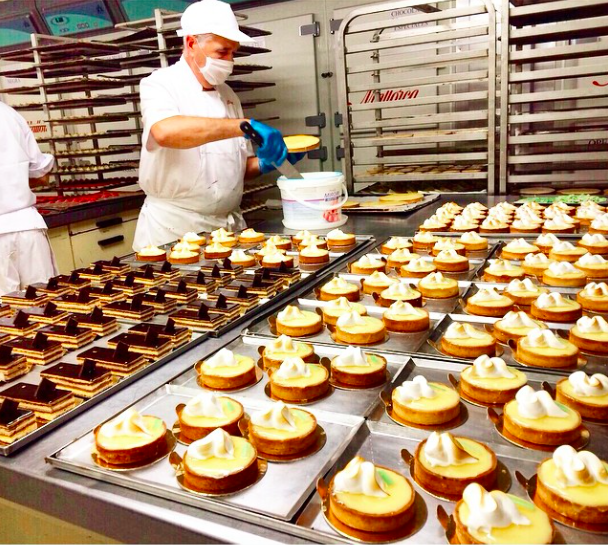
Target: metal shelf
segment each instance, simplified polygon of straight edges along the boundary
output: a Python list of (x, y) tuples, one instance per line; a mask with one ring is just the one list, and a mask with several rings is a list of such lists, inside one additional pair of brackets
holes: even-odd
[(56, 151), (55, 154), (56, 159), (63, 159), (85, 157), (90, 156), (117, 155), (135, 152), (140, 150), (142, 146), (136, 145), (117, 145), (108, 147), (60, 151)]
[(72, 133), (36, 139), (39, 142), (64, 142), (75, 141), (108, 139), (120, 137), (125, 137), (138, 135), (141, 129), (125, 129), (121, 130), (103, 131), (87, 133)]
[(33, 111), (40, 110), (44, 106), (51, 110), (81, 109), (85, 108), (113, 106), (126, 104), (127, 100), (124, 95), (111, 96), (105, 95), (101, 96), (61, 100), (50, 102), (46, 101), (33, 103), (19, 104), (13, 106), (14, 110)]
[(54, 173), (61, 176), (81, 174), (90, 174), (94, 175), (103, 173), (121, 171), (133, 170), (138, 168), (138, 161), (132, 161), (130, 162), (111, 162), (106, 164), (96, 165), (77, 165), (66, 167), (59, 166), (55, 168)]
[(101, 124), (111, 122), (118, 122), (127, 121), (132, 118), (141, 116), (141, 112), (125, 112), (123, 113), (110, 113), (86, 116), (69, 116), (58, 118), (53, 118), (47, 121), (52, 125), (59, 125), (96, 124)]

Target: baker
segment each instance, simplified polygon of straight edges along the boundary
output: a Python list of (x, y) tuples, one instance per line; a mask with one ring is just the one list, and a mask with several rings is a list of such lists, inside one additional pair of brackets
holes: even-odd
[(1, 129), (0, 146), (0, 295), (25, 288), (29, 284), (46, 281), (57, 273), (54, 257), (47, 235), (47, 225), (35, 206), (36, 198), (30, 187), (47, 182), (49, 173), (54, 165), (53, 155), (42, 153), (31, 130), (22, 116), (9, 106), (0, 101), (0, 125)]
[(187, 232), (207, 231), (223, 227), (230, 230), (244, 229), (245, 223), (239, 209), (245, 179), (253, 178), (270, 171), (287, 159), (293, 164), (303, 156), (299, 154), (288, 154), (282, 135), (278, 130), (254, 120), (248, 120), (264, 141), (255, 154), (239, 127), (245, 119), (239, 99), (225, 82), (233, 70), (233, 57), (241, 42), (253, 41), (241, 31), (229, 5), (218, 0), (202, 0), (189, 6), (182, 15), (180, 28), (177, 32), (183, 39), (183, 55), (176, 64), (156, 71), (141, 81), (140, 89), (143, 124), (143, 136), (138, 183), (147, 195), (140, 213), (133, 245), (135, 252), (146, 246), (169, 243)]

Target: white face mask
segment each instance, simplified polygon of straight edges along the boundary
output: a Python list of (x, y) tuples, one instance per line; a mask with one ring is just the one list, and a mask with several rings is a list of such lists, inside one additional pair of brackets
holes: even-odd
[(206, 59), (206, 64), (202, 67), (197, 65), (202, 75), (208, 83), (214, 86), (224, 83), (232, 73), (234, 65), (234, 62), (208, 57)]

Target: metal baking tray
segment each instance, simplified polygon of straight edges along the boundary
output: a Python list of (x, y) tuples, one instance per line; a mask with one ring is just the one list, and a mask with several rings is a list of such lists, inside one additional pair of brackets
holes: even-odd
[[(177, 348), (165, 356), (150, 363), (141, 369), (126, 377), (118, 379), (114, 385), (89, 399), (82, 400), (77, 406), (51, 421), (39, 427), (34, 431), (10, 444), (0, 444), (0, 455), (8, 456), (81, 413), (163, 365), (179, 356), (191, 348), (201, 343), (207, 338), (209, 334), (193, 332), (191, 340)], [(107, 339), (116, 335), (127, 331), (133, 324), (124, 324), (119, 321), (119, 330), (104, 337), (98, 337), (95, 341), (81, 348), (67, 353), (60, 361), (44, 366), (34, 365), (31, 371), (27, 374), (0, 386), (0, 395), (2, 390), (17, 382), (25, 382), (35, 384), (40, 383), (40, 372), (47, 368), (60, 362), (77, 363), (77, 357), (81, 352), (96, 346), (106, 346)], [(166, 324), (166, 316), (157, 316), (149, 322)]]
[[(492, 240), (488, 239), (488, 248), (480, 251), (470, 251), (466, 253), (468, 258), (485, 259), (493, 255), (500, 240)], [(388, 237), (373, 247), (379, 253), (380, 253), (382, 245), (393, 237)], [(417, 250), (410, 249), (410, 251), (421, 255), (430, 255), (430, 251), (417, 249)], [(456, 236), (460, 237), (463, 233), (449, 233), (451, 239)], [(439, 235), (443, 236), (443, 234), (435, 233), (431, 233), (434, 235)], [(405, 237), (412, 241), (413, 237)], [(384, 257), (388, 257), (389, 256), (383, 253)]]
[[(319, 425), (324, 429), (327, 442), (320, 451), (304, 459), (288, 463), (268, 463), (267, 473), (251, 487), (233, 495), (218, 497), (205, 496), (184, 490), (178, 484), (174, 470), (167, 459), (143, 469), (123, 472), (116, 472), (99, 467), (92, 459), (91, 452), (94, 446), (94, 435), (92, 430), (73, 441), (46, 459), (49, 463), (62, 469), (128, 488), (148, 493), (182, 503), (243, 519), (245, 512), (254, 513), (287, 521), (293, 518), (312, 492), (317, 478), (323, 475), (335, 462), (357, 431), (364, 423), (364, 418), (345, 414), (339, 415), (315, 408), (305, 408), (313, 413)], [(166, 385), (136, 402), (131, 407), (142, 413), (156, 416), (163, 419), (169, 430), (177, 419), (174, 408), (179, 404), (187, 402), (192, 396), (178, 391), (172, 386)], [(268, 400), (257, 400), (230, 395), (242, 404), (248, 414), (267, 409), (272, 403)], [(178, 443), (175, 450), (182, 456), (188, 447)], [(260, 522), (258, 517), (253, 522)]]
[[(389, 427), (380, 423), (369, 422), (358, 431), (354, 440), (325, 478), (326, 483), (355, 456), (359, 455), (377, 464), (385, 466), (401, 473), (409, 479), (426, 508), (419, 511), (424, 521), (421, 528), (414, 534), (396, 543), (424, 543), (443, 544), (447, 543), (445, 531), (437, 518), (437, 508), (441, 505), (450, 516), (453, 512), (455, 504), (431, 495), (416, 483), (411, 476), (410, 469), (401, 456), (402, 449), (406, 449), (413, 454), (419, 442), (425, 439), (429, 433), (419, 430), (411, 430)], [(547, 453), (543, 453), (539, 456), (537, 452), (503, 445), (492, 445), (491, 447), (509, 474), (511, 481), (509, 493), (529, 500), (526, 490), (518, 481), (515, 475), (516, 470), (528, 478), (535, 475), (538, 463), (547, 457)], [(355, 541), (340, 535), (330, 527), (323, 516), (320, 497), (315, 493), (296, 522), (297, 526), (311, 533), (304, 537), (325, 542), (351, 543)], [(557, 534), (553, 543), (605, 543), (606, 536), (575, 529), (556, 523)]]
[[(311, 405), (325, 411), (367, 417), (380, 401), (379, 395), (385, 385), (381, 385), (374, 388), (351, 390), (334, 388), (331, 394)], [(227, 344), (223, 347), (242, 355), (251, 357), (257, 361), (261, 359), (260, 352), (261, 348), (267, 344), (269, 338), (247, 335), (242, 336)], [(204, 389), (197, 382), (197, 372), (192, 368), (170, 382), (170, 386), (192, 395)], [(392, 382), (398, 381), (404, 367), (408, 360), (407, 356), (382, 352), (383, 356), (387, 359), (387, 366)], [(270, 400), (266, 392), (268, 381), (268, 376), (264, 372), (262, 379), (256, 384), (238, 392), (242, 398), (262, 400)], [(344, 347), (330, 346), (312, 343), (316, 355), (320, 358), (333, 358), (345, 349)], [(367, 352), (378, 352), (364, 348), (362, 349)]]
[[(384, 341), (370, 345), (361, 345), (361, 348), (371, 351), (385, 353), (385, 352), (400, 353), (416, 353), (437, 326), (443, 319), (446, 314), (434, 313), (430, 313), (430, 327), (427, 331), (412, 333), (404, 333), (388, 332)], [(262, 338), (275, 338), (279, 336), (274, 328), (271, 324), (276, 317), (276, 313), (267, 318), (262, 318), (253, 323), (245, 332), (248, 334), (258, 336)], [(322, 331), (313, 335), (298, 337), (293, 337), (299, 340), (314, 343), (346, 348), (348, 344), (334, 340), (328, 327), (324, 325)], [(381, 312), (374, 311), (377, 315), (381, 316)]]
[[(542, 233), (478, 233), (479, 235), (488, 239), (489, 244), (500, 242), (505, 239), (508, 240), (522, 238), (529, 242), (537, 238)], [(587, 231), (585, 226), (581, 232), (572, 234), (570, 233), (559, 234), (555, 233), (556, 237), (573, 242), (579, 240)], [(433, 232), (432, 235), (443, 237), (459, 237), (463, 234), (460, 232)], [(420, 232), (417, 228), (416, 233)]]

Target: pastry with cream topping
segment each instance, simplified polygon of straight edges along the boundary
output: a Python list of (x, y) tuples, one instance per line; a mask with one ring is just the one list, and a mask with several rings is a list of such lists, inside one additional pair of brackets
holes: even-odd
[(593, 282), (589, 282), (582, 290), (577, 293), (576, 299), (582, 306), (586, 310), (600, 312), (608, 312), (608, 285), (604, 282), (599, 283)]
[(386, 260), (383, 258), (379, 258), (368, 254), (363, 256), (356, 261), (351, 263), (349, 268), (351, 273), (369, 275), (376, 271), (379, 272), (386, 272)]
[(180, 426), (180, 434), (192, 442), (204, 437), (219, 427), (231, 435), (239, 435), (238, 422), (242, 417), (244, 413), (242, 405), (231, 397), (219, 396), (211, 392), (204, 392), (190, 399), (186, 404), (177, 408), (177, 413)]
[(599, 459), (595, 454), (589, 451), (577, 451), (569, 445), (562, 445), (556, 449), (551, 457), (540, 464), (537, 471), (537, 497), (550, 509), (573, 521), (590, 524), (605, 524), (608, 517), (608, 463)]
[(539, 222), (533, 221), (537, 218), (532, 214), (530, 215), (521, 217), (515, 220), (511, 223), (509, 228), (509, 232), (515, 234), (532, 234), (541, 233), (543, 221), (539, 218)]
[(525, 337), (520, 338), (517, 342), (516, 354), (518, 361), (526, 365), (550, 368), (564, 368), (576, 366), (579, 355), (579, 349), (572, 343), (555, 335), (550, 329), (532, 329)]
[(251, 267), (255, 266), (256, 261), (254, 256), (247, 253), (244, 250), (239, 249), (233, 250), (228, 258), (233, 265), (238, 266), (247, 267)]
[(353, 311), (339, 317), (336, 323), (334, 333), (336, 340), (347, 344), (362, 345), (374, 344), (385, 340), (386, 334), (386, 329), (382, 320), (369, 316), (362, 316), (355, 311)]
[(588, 252), (583, 247), (575, 246), (571, 243), (567, 241), (559, 241), (553, 245), (549, 252), (549, 258), (555, 261), (564, 261), (574, 263)]
[(362, 280), (362, 288), (364, 293), (369, 294), (380, 293), (389, 287), (394, 284), (398, 284), (400, 282), (396, 277), (388, 276), (383, 272), (376, 271)]
[(328, 245), (326, 240), (321, 238), (314, 234), (309, 234), (311, 235), (305, 237), (297, 244), (298, 250), (302, 251), (301, 250), (309, 246), (316, 246), (323, 249), (328, 250)]
[(608, 323), (603, 317), (599, 316), (590, 317), (588, 316), (582, 316), (576, 323), (574, 327), (570, 330), (569, 337), (570, 341), (584, 351), (596, 354), (604, 355), (608, 354)]
[(460, 374), (460, 387), (463, 395), (475, 401), (485, 404), (503, 404), (513, 399), (520, 388), (526, 385), (528, 379), (524, 373), (514, 368), (507, 366), (503, 359), (496, 357), (490, 357), (486, 355), (482, 355), (475, 360), (472, 365), (465, 368)]
[(251, 443), (242, 437), (231, 436), (222, 429), (218, 428), (207, 436), (192, 443), (184, 454), (183, 463), (185, 485), (189, 488), (200, 492), (221, 494), (239, 490), (253, 483), (258, 478), (257, 452)]
[(454, 511), (455, 529), (455, 536), (458, 543), (469, 543), (498, 545), (507, 544), (548, 544), (553, 542), (555, 532), (552, 521), (547, 514), (531, 502), (510, 494), (495, 490), (489, 492), (477, 483), (473, 483), (464, 490), (462, 499), (457, 503)]
[(566, 378), (560, 379), (556, 385), (556, 400), (574, 409), (580, 413), (583, 418), (587, 418), (599, 421), (608, 421), (608, 376), (598, 373), (588, 376), (584, 371), (576, 371)]
[(165, 261), (166, 257), (166, 251), (152, 245), (140, 249), (136, 254), (137, 261), (152, 262), (160, 262)]
[(488, 243), (487, 239), (481, 236), (475, 232), (465, 232), (458, 239), (460, 243), (464, 245), (466, 251), (469, 252), (482, 251), (488, 249)]
[(270, 388), (272, 396), (280, 400), (296, 402), (301, 402), (318, 398), (324, 395), (329, 388), (329, 372), (323, 365), (304, 362), (300, 357), (291, 357), (284, 360), (278, 368), (269, 370)]
[(232, 252), (231, 246), (224, 246), (224, 244), (212, 238), (212, 243), (204, 248), (203, 252), (205, 259), (222, 259), (230, 256)]
[(293, 242), (296, 246), (300, 244), (302, 240), (310, 238), (313, 235), (307, 230), (302, 230), (297, 233), (291, 237)]
[[(184, 248), (178, 249), (176, 244), (170, 252), (167, 258), (170, 264), (190, 264), (197, 263), (200, 258), (200, 252), (191, 250)], [(165, 259), (163, 256), (163, 260)]]
[(173, 251), (187, 250), (195, 252), (200, 253), (200, 245), (194, 242), (190, 242), (182, 239), (175, 244), (172, 248)]
[(342, 384), (361, 388), (374, 387), (385, 382), (386, 376), (387, 361), (383, 356), (376, 354), (363, 352), (360, 347), (349, 346), (331, 361), (331, 375), (333, 379)]
[(279, 334), (298, 337), (299, 336), (313, 335), (321, 331), (323, 328), (322, 318), (316, 312), (303, 310), (293, 305), (289, 305), (277, 314), (276, 321), (276, 329)]
[(550, 286), (563, 287), (580, 287), (586, 284), (587, 278), (585, 273), (568, 262), (563, 261), (551, 264), (543, 273), (542, 279), (543, 283)]
[(440, 343), (442, 350), (449, 355), (462, 358), (476, 358), (484, 354), (491, 356), (495, 356), (496, 352), (496, 339), (488, 333), (468, 323), (453, 322), (447, 329), (441, 338)]
[(551, 219), (547, 219), (542, 226), (542, 233), (570, 234), (572, 234), (575, 232), (576, 228), (574, 224), (567, 221), (565, 221), (563, 217), (556, 217)]
[(541, 294), (532, 304), (530, 309), (531, 315), (535, 318), (552, 322), (573, 322), (580, 318), (582, 314), (582, 306), (577, 302), (567, 297), (563, 297), (560, 293), (556, 292)]
[(413, 237), (412, 242), (414, 251), (430, 251), (433, 247), (435, 243), (440, 239), (436, 236), (429, 232), (419, 232)]
[(331, 512), (340, 522), (349, 527), (367, 532), (388, 532), (396, 530), (407, 524), (415, 514), (415, 492), (411, 484), (403, 475), (385, 467), (378, 466), (357, 456), (332, 478), (328, 487), (330, 508)]
[(359, 301), (361, 297), (361, 289), (355, 284), (351, 283), (340, 277), (336, 277), (320, 287), (318, 294), (318, 299), (322, 301), (328, 301), (343, 297), (353, 302)]
[(297, 408), (288, 407), (281, 401), (277, 401), (270, 408), (258, 412), (252, 415), (248, 426), (250, 439), (258, 452), (275, 456), (292, 456), (305, 451), (313, 446), (317, 438), (317, 420), (310, 412)]
[(561, 241), (553, 234), (549, 233), (547, 234), (540, 234), (534, 242), (535, 245), (544, 253), (548, 255), (556, 243)]
[(264, 233), (258, 232), (251, 228), (243, 230), (239, 235), (238, 240), (241, 244), (256, 244), (264, 241), (265, 237)]
[(500, 342), (507, 343), (511, 340), (516, 340), (526, 336), (532, 329), (546, 329), (547, 327), (544, 323), (533, 319), (522, 311), (510, 311), (500, 320), (494, 324), (494, 335)]
[(509, 233), (509, 225), (507, 222), (495, 217), (487, 217), (480, 225), (480, 233), (490, 234)]
[(255, 363), (253, 359), (247, 356), (237, 354), (226, 348), (224, 348), (212, 356), (202, 361), (198, 368), (199, 377), (198, 378), (200, 384), (211, 389), (218, 390), (224, 390), (241, 388), (255, 381)]
[(508, 313), (513, 307), (514, 303), (510, 298), (505, 295), (498, 293), (495, 288), (490, 286), (489, 288), (482, 287), (473, 295), (467, 299), (465, 309), (468, 313), (476, 315), (494, 317), (501, 317)]
[(608, 214), (604, 214), (599, 216), (593, 219), (589, 227), (589, 233), (594, 234), (596, 233), (601, 234), (608, 235)]
[(435, 216), (431, 216), (422, 223), (419, 227), (419, 231), (436, 232), (444, 232), (448, 230), (449, 225), (451, 222), (447, 220), (443, 220)]
[(431, 298), (444, 299), (458, 296), (460, 292), (459, 291), (458, 282), (454, 279), (443, 276), (441, 272), (435, 272), (427, 275), (418, 282), (418, 289), (423, 296), (427, 298)]
[(574, 266), (584, 272), (588, 278), (595, 279), (608, 277), (608, 261), (600, 255), (587, 253), (575, 262)]
[(431, 255), (436, 256), (446, 250), (453, 250), (461, 256), (465, 256), (466, 251), (464, 245), (456, 239), (447, 237), (438, 239), (436, 243), (432, 246)]
[(469, 484), (476, 483), (488, 488), (492, 487), (495, 483), (497, 478), (497, 461), (495, 453), (485, 444), (465, 437), (455, 436), (448, 432), (434, 432), (429, 437), (418, 444), (414, 456), (414, 479), (426, 490), (444, 495), (460, 496)]
[(322, 308), (323, 322), (327, 325), (335, 325), (339, 317), (347, 313), (355, 311), (362, 315), (367, 315), (367, 310), (365, 306), (359, 303), (350, 302), (349, 300), (344, 297), (339, 297), (341, 298), (331, 300), (325, 304)]
[(526, 385), (517, 392), (515, 399), (505, 405), (503, 413), (503, 422), (504, 430), (516, 438), (529, 443), (544, 445), (557, 445), (569, 443), (575, 441), (580, 437), (581, 429), (581, 417), (578, 412), (552, 399), (551, 395), (545, 391), (536, 391), (530, 386)]
[(262, 354), (265, 367), (278, 367), (286, 358), (297, 357), (302, 359), (306, 362), (313, 362), (316, 358), (313, 348), (310, 344), (298, 341), (295, 341), (286, 335), (280, 335), (278, 338), (267, 343), (263, 350)]
[(228, 231), (224, 228), (220, 228), (215, 230), (210, 233), (210, 237), (211, 241), (230, 241), (230, 239), (235, 239), (234, 232)]
[(427, 256), (413, 259), (406, 264), (401, 266), (399, 270), (401, 276), (411, 278), (423, 278), (428, 275), (437, 271), (437, 267), (433, 264), (433, 258)]
[(608, 255), (608, 241), (604, 235), (600, 234), (593, 234), (587, 233), (578, 241), (578, 245), (588, 251), (589, 253), (593, 254)]
[(330, 259), (329, 251), (326, 249), (316, 245), (309, 245), (302, 248), (299, 252), (299, 263), (306, 265), (316, 265), (321, 264), (328, 263)]
[(506, 244), (502, 249), (501, 255), (502, 259), (513, 260), (520, 260), (531, 254), (539, 253), (540, 249), (533, 244), (528, 243), (525, 239), (519, 238), (521, 239), (515, 239)]
[(283, 267), (292, 268), (294, 265), (294, 257), (286, 255), (283, 251), (277, 249), (276, 253), (268, 254), (263, 256), (260, 262), (261, 266), (270, 269), (279, 269), (282, 265)]
[(442, 383), (428, 382), (424, 376), (419, 375), (410, 380), (406, 381), (392, 391), (392, 405), (394, 414), (403, 422), (424, 426), (436, 426), (450, 422), (460, 415), (460, 395), (448, 385)]
[(95, 447), (99, 458), (110, 465), (127, 465), (141, 463), (151, 460), (159, 456), (167, 448), (166, 437), (167, 428), (162, 419), (149, 415), (142, 415), (133, 409), (129, 409), (95, 429)]
[(257, 260), (261, 262), (264, 257), (268, 255), (273, 255), (277, 253), (281, 253), (286, 254), (286, 251), (278, 248), (271, 242), (267, 242), (254, 254)]
[(467, 217), (461, 216), (457, 216), (452, 222), (449, 230), (453, 232), (476, 232), (479, 228), (479, 222)]
[(404, 333), (410, 333), (424, 331), (430, 329), (430, 320), (429, 313), (425, 310), (418, 307), (414, 307), (411, 303), (398, 300), (391, 304), (389, 308), (383, 313), (383, 321), (388, 331)]
[(503, 293), (512, 299), (514, 303), (524, 306), (530, 306), (542, 293), (548, 293), (548, 288), (541, 287), (534, 283), (528, 278), (523, 280), (517, 279), (511, 281)]
[(554, 261), (550, 259), (543, 253), (539, 253), (531, 254), (526, 255), (521, 265), (527, 275), (541, 277), (543, 273)]
[[(278, 235), (274, 235), (269, 237), (262, 245), (263, 246), (270, 244), (274, 245), (277, 249), (287, 251), (292, 249), (292, 242), (290, 238), (284, 236)], [(319, 242), (325, 244), (324, 242), (319, 240)]]
[(438, 271), (445, 272), (465, 272), (469, 270), (469, 259), (462, 255), (458, 254), (456, 250), (452, 249), (448, 250), (441, 250), (436, 256), (433, 261)]
[(496, 259), (491, 261), (490, 265), (483, 271), (483, 280), (489, 282), (504, 283), (508, 283), (515, 279), (523, 279), (525, 276), (525, 272), (522, 267), (517, 265), (510, 261), (501, 259)]
[(380, 249), (381, 253), (387, 255), (391, 254), (395, 251), (401, 249), (408, 249), (408, 250), (412, 248), (412, 243), (409, 238), (398, 236), (394, 236), (382, 244)]
[(420, 292), (409, 285), (409, 284), (398, 282), (391, 285), (375, 297), (376, 302), (383, 307), (389, 307), (397, 301), (406, 302), (414, 306), (421, 307), (422, 305), (422, 296)]
[(193, 244), (200, 246), (205, 244), (206, 240), (205, 236), (198, 234), (194, 232), (187, 232), (182, 236), (181, 240), (188, 243)]
[(392, 269), (396, 269), (398, 270), (404, 265), (415, 259), (421, 258), (419, 254), (413, 253), (407, 248), (402, 248), (394, 251), (388, 256), (387, 261), (387, 266)]
[(351, 233), (345, 233), (340, 229), (335, 229), (331, 231), (326, 235), (327, 244), (330, 250), (344, 251), (356, 244), (356, 236)]

